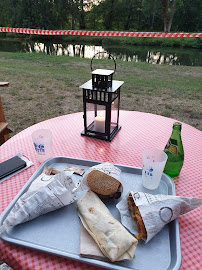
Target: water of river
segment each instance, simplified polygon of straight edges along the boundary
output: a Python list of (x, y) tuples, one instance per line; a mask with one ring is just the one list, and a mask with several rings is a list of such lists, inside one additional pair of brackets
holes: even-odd
[(1, 39), (0, 42), (0, 51), (13, 52), (39, 53), (43, 53), (51, 55), (67, 55), (73, 57), (78, 57), (87, 58), (91, 59), (96, 53), (104, 51), (110, 52), (111, 55), (113, 55), (114, 59), (119, 59), (123, 61), (148, 62), (146, 63), (155, 64), (177, 65), (194, 66), (202, 66), (202, 51), (197, 49), (190, 49), (157, 47), (153, 46), (150, 47), (146, 46), (122, 46), (118, 45), (114, 46), (108, 45), (99, 46), (93, 45), (80, 45), (63, 43), (51, 42), (50, 41), (42, 43), (43, 42), (33, 42), (17, 40), (5, 40)]

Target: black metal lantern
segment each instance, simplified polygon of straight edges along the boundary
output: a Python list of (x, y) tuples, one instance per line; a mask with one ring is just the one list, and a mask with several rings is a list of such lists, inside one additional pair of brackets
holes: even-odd
[[(119, 126), (119, 115), (120, 93), (120, 89), (124, 81), (117, 81), (112, 79), (115, 70), (110, 70), (98, 69), (92, 72), (92, 79), (80, 86), (83, 90), (84, 125), (84, 131), (80, 134), (82, 135), (108, 141), (111, 141), (119, 130), (120, 130), (121, 126)], [(92, 69), (92, 60), (91, 62), (91, 71)]]

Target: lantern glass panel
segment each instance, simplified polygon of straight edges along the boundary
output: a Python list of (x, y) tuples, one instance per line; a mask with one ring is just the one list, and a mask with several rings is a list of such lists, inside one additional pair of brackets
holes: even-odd
[(93, 121), (94, 121), (95, 115), (95, 111), (94, 106), (97, 106), (94, 104), (90, 103), (86, 103), (86, 125), (89, 130), (91, 128), (88, 128)]
[(90, 103), (86, 103), (86, 119), (87, 129), (94, 132), (94, 131), (97, 132), (105, 133), (105, 128), (106, 110), (106, 106), (97, 104)]
[(110, 132), (112, 132), (112, 131), (118, 124), (118, 99), (116, 99), (112, 102), (111, 109), (111, 119)]

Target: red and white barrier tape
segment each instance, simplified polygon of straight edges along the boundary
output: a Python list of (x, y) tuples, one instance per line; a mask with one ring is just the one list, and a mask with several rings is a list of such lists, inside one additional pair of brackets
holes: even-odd
[(75, 30), (43, 30), (37, 29), (21, 28), (1, 27), (0, 28), (0, 32), (6, 32), (19, 33), (26, 34), (47, 35), (75, 35), (96, 36), (114, 36), (119, 37), (123, 36), (130, 37), (202, 37), (202, 33), (173, 33), (153, 32), (129, 32), (109, 31), (95, 31)]

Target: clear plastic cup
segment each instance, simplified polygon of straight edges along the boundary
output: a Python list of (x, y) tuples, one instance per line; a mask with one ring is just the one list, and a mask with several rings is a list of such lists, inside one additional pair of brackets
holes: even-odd
[(168, 158), (166, 153), (164, 151), (156, 149), (148, 149), (143, 152), (143, 158), (142, 177), (142, 185), (146, 188), (152, 190), (156, 189), (159, 186), (161, 178), (167, 159)]
[(41, 163), (48, 159), (52, 157), (52, 133), (50, 130), (46, 129), (39, 129), (41, 130), (36, 130), (36, 131), (32, 133), (32, 138), (37, 155), (38, 161)]

